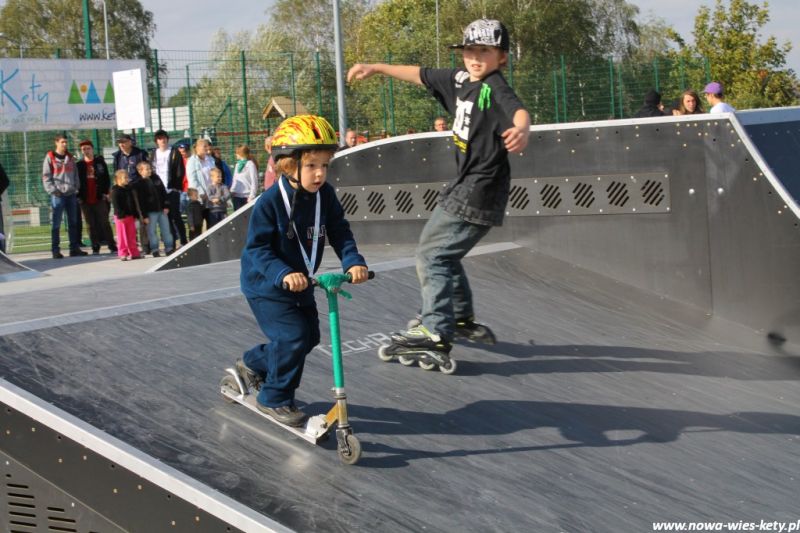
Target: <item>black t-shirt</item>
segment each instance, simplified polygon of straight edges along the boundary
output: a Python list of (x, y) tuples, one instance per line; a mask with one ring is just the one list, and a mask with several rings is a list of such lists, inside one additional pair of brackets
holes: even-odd
[(513, 117), (516, 111), (525, 108), (499, 71), (495, 71), (482, 80), (472, 82), (467, 71), (463, 69), (439, 69), (421, 68), (420, 73), (422, 82), (444, 107), (455, 117), (452, 129), (456, 153), (458, 177), (447, 185), (440, 198), (440, 204), (447, 212), (472, 223), (483, 225), (501, 225), (508, 198), (510, 183), (510, 167), (502, 133), (513, 126)]

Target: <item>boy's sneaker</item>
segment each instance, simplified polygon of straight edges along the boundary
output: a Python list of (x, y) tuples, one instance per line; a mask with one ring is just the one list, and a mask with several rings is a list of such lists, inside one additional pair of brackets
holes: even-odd
[(422, 324), (411, 328), (404, 332), (392, 334), (392, 340), (398, 344), (408, 347), (426, 349), (445, 353), (449, 354), (452, 348), (452, 344), (448, 341), (437, 334), (431, 332)]
[(239, 375), (249, 389), (259, 391), (263, 383), (263, 379), (257, 373), (246, 366), (240, 358), (235, 364), (235, 367)]
[(256, 406), (258, 410), (274, 419), (284, 425), (295, 427), (302, 427), (307, 417), (306, 415), (293, 404), (274, 408), (262, 405), (260, 402), (256, 401)]
[(160, 257), (160, 255), (159, 251), (153, 251), (152, 253), (152, 257), (156, 258)]

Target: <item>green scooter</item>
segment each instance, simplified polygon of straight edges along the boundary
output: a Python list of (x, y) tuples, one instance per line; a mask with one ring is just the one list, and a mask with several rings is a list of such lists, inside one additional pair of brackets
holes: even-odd
[[(340, 336), (338, 300), (339, 294), (349, 300), (352, 296), (340, 288), (343, 283), (352, 281), (349, 274), (327, 273), (309, 279), (311, 284), (325, 290), (328, 302), (332, 353), (333, 379), (334, 383), (333, 392), (335, 403), (327, 413), (309, 417), (304, 427), (294, 427), (283, 424), (258, 410), (256, 406), (256, 396), (234, 367), (226, 368), (226, 373), (220, 381), (221, 394), (227, 402), (240, 404), (255, 412), (264, 418), (312, 444), (316, 444), (325, 439), (332, 428), (336, 425), (337, 450), (340, 460), (344, 463), (350, 465), (357, 463), (361, 455), (361, 444), (353, 432), (348, 419)], [(370, 271), (368, 277), (373, 280), (374, 272)]]

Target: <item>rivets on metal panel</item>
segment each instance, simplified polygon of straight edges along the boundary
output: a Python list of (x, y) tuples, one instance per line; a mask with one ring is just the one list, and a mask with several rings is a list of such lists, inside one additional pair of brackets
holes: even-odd
[(717, 191), (718, 195), (722, 195), (724, 193), (724, 189), (721, 187), (717, 189)]
[(689, 195), (694, 195), (695, 193), (695, 189), (691, 188), (688, 191)]

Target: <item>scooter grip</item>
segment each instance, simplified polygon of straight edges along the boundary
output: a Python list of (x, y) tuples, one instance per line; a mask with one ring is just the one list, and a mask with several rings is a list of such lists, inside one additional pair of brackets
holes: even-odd
[[(318, 284), (316, 279), (312, 277), (308, 277), (310, 286), (317, 286)], [(374, 279), (375, 277), (375, 272), (370, 270), (369, 272), (368, 270), (368, 280)], [(285, 282), (282, 283), (282, 288), (283, 290), (287, 290), (289, 289), (289, 285)], [(349, 279), (351, 276), (349, 273), (347, 275)]]

